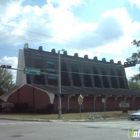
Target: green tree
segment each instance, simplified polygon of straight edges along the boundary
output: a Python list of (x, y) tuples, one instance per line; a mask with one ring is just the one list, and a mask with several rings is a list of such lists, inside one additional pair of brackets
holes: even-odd
[(12, 72), (10, 72), (6, 69), (0, 68), (0, 95), (4, 94), (6, 92), (14, 86), (13, 77), (11, 73)]
[(129, 89), (140, 92), (140, 83), (138, 82), (129, 80), (128, 82), (129, 88)]
[(130, 79), (130, 81), (135, 82), (140, 82), (140, 74), (135, 74), (137, 75), (133, 75)]
[(131, 89), (137, 91), (139, 91), (140, 93), (140, 74), (137, 74), (133, 75), (130, 79), (129, 81), (128, 79), (129, 89)]

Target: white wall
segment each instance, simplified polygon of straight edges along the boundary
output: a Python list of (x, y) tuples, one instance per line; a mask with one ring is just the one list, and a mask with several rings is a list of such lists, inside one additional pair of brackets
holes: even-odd
[[(17, 70), (16, 84), (17, 86), (21, 86), (25, 84), (27, 84), (26, 75), (25, 76), (24, 71), (21, 71)], [(25, 64), (24, 51), (20, 49), (19, 51), (18, 62), (18, 68), (23, 69), (25, 68)]]

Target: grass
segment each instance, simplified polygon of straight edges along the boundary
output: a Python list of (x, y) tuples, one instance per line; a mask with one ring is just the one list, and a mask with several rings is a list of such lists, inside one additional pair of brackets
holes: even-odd
[[(0, 118), (11, 119), (16, 119), (31, 120), (41, 119), (46, 120), (57, 120), (58, 118), (58, 114), (0, 114)], [(107, 118), (115, 118), (115, 119), (123, 117), (127, 118), (129, 114), (135, 112), (133, 111), (128, 111), (128, 113), (122, 113), (122, 111), (108, 111), (106, 112), (99, 112), (100, 115), (104, 118), (104, 117)], [(79, 120), (80, 118), (80, 113), (68, 113), (66, 114), (62, 114), (63, 119), (66, 120)], [(81, 119), (89, 120), (89, 112), (85, 112), (87, 113), (81, 113)]]

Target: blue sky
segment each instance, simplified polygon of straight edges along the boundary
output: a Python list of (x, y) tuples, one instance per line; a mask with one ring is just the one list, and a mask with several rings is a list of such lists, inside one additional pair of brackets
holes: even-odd
[[(69, 55), (73, 55), (77, 51), (82, 58), (86, 53), (91, 59), (96, 55), (100, 60), (105, 57), (109, 61), (113, 58), (115, 62), (120, 61), (125, 62), (126, 58), (130, 57), (132, 53), (137, 52), (138, 48), (132, 45), (131, 42), (135, 39), (140, 40), (140, 1), (136, 0), (69, 0), (10, 0), (6, 1), (2, 0), (0, 2), (0, 58), (0, 64), (9, 64), (13, 66), (13, 67), (17, 67), (18, 57), (18, 50), (23, 48), (24, 44), (28, 43), (30, 48), (38, 49), (39, 46), (43, 46), (44, 51), (50, 51), (53, 47), (57, 51), (61, 49), (66, 49)], [(127, 78), (139, 72), (138, 68), (138, 64), (136, 67), (128, 68), (126, 70)], [(17, 73), (13, 72), (15, 78), (16, 74)]]

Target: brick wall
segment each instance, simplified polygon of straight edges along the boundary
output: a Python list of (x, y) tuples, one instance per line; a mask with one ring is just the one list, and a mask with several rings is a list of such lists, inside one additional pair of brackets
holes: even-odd
[[(27, 85), (25, 85), (19, 89), (9, 96), (8, 101), (15, 103), (27, 103), (28, 105), (28, 109), (31, 110), (32, 110), (44, 107), (51, 103), (48, 95), (44, 92), (40, 90)], [(74, 96), (71, 97), (69, 101), (69, 111), (68, 108), (68, 95), (63, 95), (65, 96), (61, 97), (62, 105), (62, 111), (63, 113), (68, 112), (79, 112), (79, 106), (78, 99), (78, 95)], [(115, 105), (115, 96), (108, 98), (106, 104), (106, 110), (121, 110), (123, 109), (119, 107), (119, 103), (122, 101), (124, 101), (124, 97), (118, 97)], [(94, 96), (85, 96), (83, 101), (82, 110), (83, 111), (94, 111)], [(140, 107), (140, 97), (135, 98), (134, 104), (133, 102), (133, 98), (131, 97), (129, 97), (125, 100), (130, 103), (130, 108), (128, 109), (139, 109)], [(104, 104), (102, 101), (103, 96), (100, 96), (96, 98), (95, 105), (95, 111), (103, 111), (104, 109)], [(54, 107), (53, 111), (54, 113), (58, 113), (58, 97), (55, 97), (53, 107)]]
[(134, 102), (134, 109), (140, 109), (140, 97), (137, 97)]
[(27, 103), (28, 105), (28, 109), (31, 110), (37, 109), (43, 107), (47, 106), (50, 102), (49, 96), (44, 92), (30, 86), (26, 85), (24, 85), (24, 86), (17, 90), (16, 92), (9, 96), (8, 101), (9, 101), (13, 103)]
[(106, 109), (109, 110), (114, 110), (115, 108), (115, 97), (108, 97), (106, 103)]

